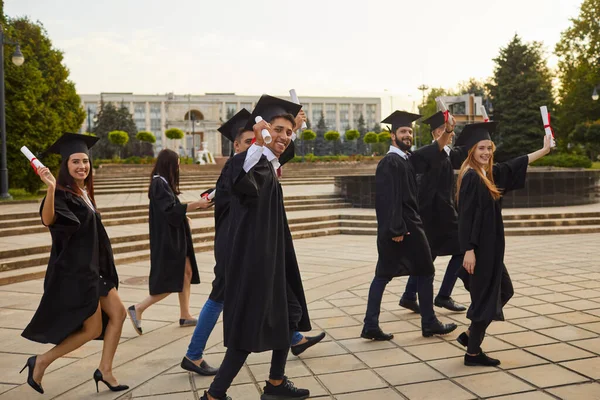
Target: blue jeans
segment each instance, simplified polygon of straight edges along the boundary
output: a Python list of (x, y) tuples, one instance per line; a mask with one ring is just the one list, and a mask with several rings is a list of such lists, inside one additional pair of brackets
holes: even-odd
[[(367, 309), (364, 321), (364, 330), (371, 330), (379, 328), (379, 318), (382, 299), (385, 288), (392, 278), (384, 278), (375, 276), (371, 284), (368, 297)], [(421, 301), (421, 318), (422, 324), (428, 324), (435, 321), (435, 314), (433, 308), (433, 281), (434, 275), (419, 277), (417, 287), (419, 293), (419, 297)]]
[[(441, 297), (450, 297), (457, 279), (457, 273), (462, 266), (463, 262), (464, 254), (453, 255), (449, 261), (438, 295)], [(418, 281), (419, 277), (414, 276), (410, 276), (407, 283), (404, 294), (402, 296), (403, 299), (417, 301)], [(433, 259), (435, 262), (435, 257)]]
[[(203, 358), (203, 353), (207, 343), (208, 339), (214, 328), (223, 309), (223, 303), (208, 299), (202, 309), (185, 357), (194, 361)], [(296, 345), (303, 339), (303, 335), (296, 331), (292, 334), (291, 344), (292, 346)]]

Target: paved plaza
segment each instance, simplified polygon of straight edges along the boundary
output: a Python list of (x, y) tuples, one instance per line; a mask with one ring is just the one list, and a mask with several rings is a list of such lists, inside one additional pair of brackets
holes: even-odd
[[(391, 281), (384, 298), (381, 320), (384, 331), (395, 333), (392, 342), (371, 342), (358, 338), (376, 258), (376, 237), (343, 235), (295, 240), (314, 331), (326, 330), (326, 340), (297, 357), (290, 355), (286, 373), (297, 386), (310, 388), (313, 398), (349, 400), (360, 399), (467, 399), (488, 398), (511, 399), (600, 399), (600, 337), (600, 264), (600, 234), (508, 237), (506, 261), (517, 292), (505, 310), (507, 321), (492, 324), (482, 348), (501, 361), (500, 368), (466, 368), (461, 361), (465, 350), (454, 340), (468, 322), (464, 314), (435, 309), (445, 323), (452, 320), (460, 324), (456, 333), (440, 338), (422, 338), (418, 316), (397, 305), (406, 279)], [(49, 347), (22, 339), (20, 334), (37, 307), (42, 291), (42, 280), (35, 280), (0, 287), (0, 399), (130, 399), (193, 400), (199, 398), (213, 379), (190, 374), (178, 368), (194, 328), (179, 328), (177, 296), (173, 295), (146, 311), (143, 323), (144, 335), (137, 337), (129, 321), (125, 322), (122, 341), (115, 358), (115, 374), (121, 382), (132, 387), (127, 393), (111, 393), (104, 386), (97, 395), (92, 375), (99, 361), (102, 342), (94, 341), (52, 364), (43, 380), (46, 395), (40, 396), (25, 384), (26, 375), (18, 373), (28, 356), (45, 351)], [(270, 357), (270, 352), (251, 355), (229, 392), (233, 399), (258, 399), (268, 373)], [(127, 307), (148, 295), (144, 278), (148, 272), (148, 261), (117, 266), (122, 283), (119, 293)], [(198, 313), (209, 293), (214, 259), (211, 252), (197, 253), (203, 284), (193, 286), (192, 303), (194, 313)], [(222, 326), (220, 321), (209, 341), (206, 360), (214, 366), (221, 362), (225, 349), (222, 345)], [(448, 258), (443, 256), (436, 261), (438, 287)], [(459, 283), (453, 297), (468, 304), (468, 295)]]

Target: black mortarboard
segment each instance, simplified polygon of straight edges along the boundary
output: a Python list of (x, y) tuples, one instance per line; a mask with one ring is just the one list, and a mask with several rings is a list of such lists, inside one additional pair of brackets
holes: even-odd
[(428, 118), (422, 121), (424, 123), (430, 126), (431, 129), (434, 130), (438, 128), (443, 125), (444, 125), (445, 121), (444, 114), (440, 111), (439, 111)]
[(256, 116), (261, 116), (265, 121), (270, 122), (274, 117), (279, 115), (290, 114), (295, 118), (301, 109), (301, 105), (285, 100), (267, 95), (262, 95), (255, 107), (247, 124), (245, 129), (251, 130), (255, 123)]
[(250, 118), (251, 114), (249, 111), (243, 108), (226, 122), (218, 128), (218, 131), (233, 143), (240, 133), (240, 129), (244, 127), (248, 122)]
[(61, 137), (56, 140), (47, 150), (42, 153), (42, 157), (51, 154), (60, 154), (63, 159), (68, 159), (71, 154), (78, 153), (84, 153), (89, 155), (89, 149), (94, 146), (99, 139), (98, 137), (88, 135), (72, 133), (64, 133)]
[(400, 111), (396, 110), (390, 115), (381, 122), (392, 125), (391, 133), (395, 133), (398, 128), (403, 127), (412, 127), (413, 122), (421, 117), (421, 115), (409, 113), (404, 111)]
[(463, 146), (469, 149), (471, 148), (479, 142), (483, 140), (491, 140), (491, 135), (496, 129), (497, 122), (486, 122), (482, 123), (478, 123), (465, 125), (462, 131), (458, 137), (455, 142), (455, 146)]
[(280, 165), (282, 166), (289, 161), (295, 157), (295, 148), (294, 141), (290, 141), (290, 143), (288, 146), (280, 156), (278, 160), (279, 160)]

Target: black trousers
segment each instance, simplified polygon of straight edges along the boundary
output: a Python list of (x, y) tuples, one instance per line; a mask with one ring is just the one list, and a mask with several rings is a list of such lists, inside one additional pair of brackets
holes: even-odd
[[(226, 399), (226, 393), (232, 382), (240, 371), (250, 352), (240, 349), (228, 348), (219, 370), (208, 391), (211, 396), (217, 399)], [(298, 324), (302, 316), (302, 309), (296, 296), (288, 283), (287, 290), (287, 300), (290, 343), (293, 332), (297, 331)], [(276, 380), (283, 380), (285, 372), (285, 367), (289, 350), (289, 348), (273, 350), (270, 371), (269, 379)]]

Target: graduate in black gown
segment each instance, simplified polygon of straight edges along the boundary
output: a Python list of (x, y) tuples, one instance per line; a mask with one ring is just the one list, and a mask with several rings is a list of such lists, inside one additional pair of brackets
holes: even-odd
[[(215, 235), (214, 246), (215, 265), (214, 270), (215, 277), (212, 283), (212, 290), (200, 313), (199, 319), (186, 354), (181, 363), (183, 369), (203, 375), (215, 375), (219, 369), (210, 367), (202, 357), (209, 337), (213, 330), (223, 309), (225, 282), (225, 268), (230, 252), (231, 240), (229, 236), (229, 208), (231, 199), (230, 174), (231, 157), (225, 164), (216, 183), (214, 202)], [(234, 155), (245, 152), (252, 144), (254, 137), (254, 132), (245, 128), (251, 114), (246, 109), (242, 109), (218, 129), (224, 137), (233, 142)], [(294, 355), (298, 355), (319, 342), (325, 337), (325, 333), (312, 337), (306, 337), (297, 331), (293, 333), (291, 350)], [(282, 166), (294, 157), (294, 142), (292, 141), (278, 160)], [(301, 111), (296, 118), (296, 126), (300, 126), (305, 118), (305, 113)]]
[(499, 365), (501, 361), (488, 357), (481, 349), (481, 344), (484, 338), (486, 329), (493, 320), (504, 320), (503, 307), (513, 295), (512, 283), (504, 263), (505, 241), (502, 214), (502, 196), (511, 191), (524, 187), (528, 164), (542, 157), (550, 152), (550, 138), (546, 134), (543, 148), (533, 153), (501, 163), (494, 164), (493, 155), (495, 147), (490, 137), (496, 126), (494, 122), (466, 125), (456, 143), (469, 149), (468, 156), (461, 168), (457, 184), (457, 201), (459, 216), (459, 237), (461, 248), (465, 253), (462, 269), (458, 272), (471, 296), (471, 303), (466, 316), (472, 321), (469, 330), (458, 337), (458, 342), (467, 347), (464, 364), (470, 366), (492, 366)]
[(433, 280), (435, 271), (429, 245), (418, 210), (416, 175), (440, 163), (440, 153), (453, 135), (453, 125), (446, 124), (444, 134), (438, 140), (411, 153), (412, 139), (412, 123), (421, 116), (397, 110), (381, 122), (391, 124), (391, 145), (388, 154), (379, 162), (376, 172), (376, 211), (378, 226), (377, 235), (378, 259), (375, 275), (370, 287), (367, 307), (361, 338), (377, 340), (391, 340), (394, 335), (384, 333), (379, 326), (380, 308), (386, 285), (395, 277), (411, 275), (418, 276), (418, 291), (421, 304), (421, 323), (423, 336), (431, 336), (437, 334), (446, 334), (456, 329), (456, 324), (443, 324), (437, 318), (433, 309)]
[(178, 293), (180, 309), (179, 325), (182, 327), (195, 326), (197, 321), (190, 313), (189, 304), (191, 289), (191, 284), (200, 284), (200, 279), (194, 251), (190, 225), (191, 219), (187, 216), (187, 212), (212, 206), (212, 202), (204, 198), (183, 205), (177, 197), (180, 193), (179, 188), (179, 155), (170, 149), (164, 149), (159, 152), (152, 172), (148, 194), (150, 202), (149, 207), (149, 227), (151, 260), (149, 282), (149, 296), (141, 302), (128, 308), (128, 313), (134, 327), (138, 334), (142, 334), (141, 320), (143, 312), (152, 305), (162, 300), (172, 293)]
[[(310, 395), (308, 390), (296, 388), (284, 374), (293, 331), (307, 331), (311, 329), (301, 278), (286, 220), (282, 189), (277, 177), (277, 170), (280, 166), (278, 159), (289, 145), (295, 126), (295, 117), (302, 106), (264, 94), (258, 102), (246, 128), (252, 127), (257, 142), (246, 151), (233, 157), (230, 166), (231, 191), (230, 214), (230, 254), (225, 270), (226, 283), (224, 300), (224, 344), (227, 348), (226, 355), (212, 384), (202, 398), (208, 400), (230, 398), (225, 394), (250, 353), (272, 350), (271, 371), (261, 399), (305, 399)], [(263, 129), (269, 130), (273, 142), (266, 144), (261, 133)], [(254, 124), (255, 116), (261, 116), (264, 121)]]
[[(418, 186), (418, 199), (419, 211), (431, 250), (433, 261), (439, 256), (451, 255), (440, 289), (434, 301), (435, 306), (442, 307), (452, 311), (465, 311), (466, 307), (457, 303), (450, 297), (457, 279), (457, 272), (462, 266), (463, 258), (458, 239), (458, 217), (454, 200), (454, 170), (460, 168), (468, 153), (463, 147), (457, 146), (451, 147), (447, 145), (439, 154), (440, 162), (417, 176)], [(417, 301), (418, 277), (411, 276), (408, 280), (405, 291), (400, 300), (399, 305), (419, 313), (420, 309)], [(437, 140), (443, 133), (445, 128), (445, 120), (443, 112), (438, 112), (422, 122), (430, 125), (433, 139)]]
[(44, 292), (40, 303), (31, 321), (22, 333), (23, 337), (39, 343), (51, 343), (56, 345), (46, 353), (28, 358), (25, 368), (29, 367), (27, 383), (38, 392), (43, 393), (42, 380), (45, 370), (51, 363), (94, 339), (104, 339), (101, 359), (98, 369), (92, 374), (98, 388), (98, 382), (103, 382), (113, 391), (127, 390), (129, 386), (119, 385), (112, 373), (112, 364), (119, 341), (126, 312), (117, 292), (118, 278), (111, 245), (96, 207), (93, 190), (92, 165), (89, 158), (89, 149), (98, 141), (98, 137), (68, 133), (64, 133), (44, 154), (58, 153), (63, 156), (57, 180), (46, 167), (38, 171), (41, 180), (47, 185), (47, 193), (40, 207), (41, 222), (49, 228), (52, 239), (52, 248), (44, 282)]

